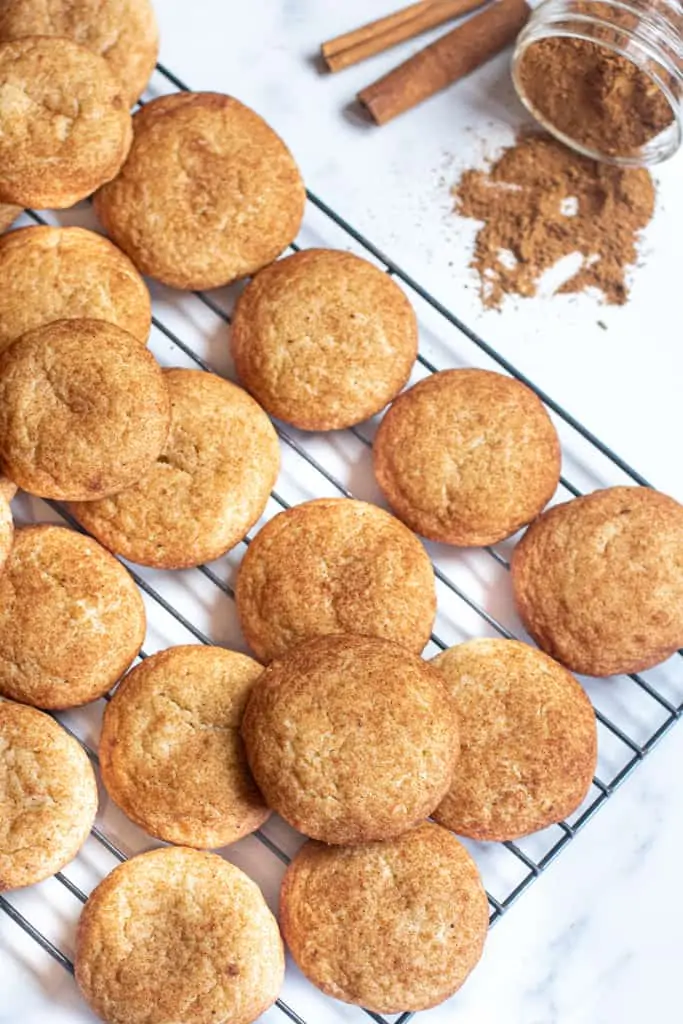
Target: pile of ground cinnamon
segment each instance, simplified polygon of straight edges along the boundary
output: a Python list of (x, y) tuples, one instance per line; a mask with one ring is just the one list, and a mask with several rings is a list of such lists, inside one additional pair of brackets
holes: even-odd
[(600, 290), (608, 303), (623, 304), (627, 298), (626, 271), (636, 261), (639, 232), (647, 225), (653, 214), (655, 195), (652, 178), (646, 169), (609, 166), (578, 155), (547, 135), (529, 135), (521, 138), (485, 170), (467, 170), (453, 190), (458, 214), (484, 222), (477, 235), (472, 265), (480, 275), (482, 300), (487, 307), (499, 307), (505, 294), (535, 295), (540, 277), (564, 257), (577, 252), (583, 257), (580, 268), (556, 290), (566, 293), (580, 292), (591, 286)]
[(530, 103), (546, 122), (546, 126), (553, 126), (566, 136), (589, 149), (611, 156), (635, 156), (642, 147), (672, 123), (673, 111), (662, 90), (646, 73), (628, 59), (597, 43), (575, 38), (553, 37), (534, 42), (524, 51), (517, 73), (519, 82)]

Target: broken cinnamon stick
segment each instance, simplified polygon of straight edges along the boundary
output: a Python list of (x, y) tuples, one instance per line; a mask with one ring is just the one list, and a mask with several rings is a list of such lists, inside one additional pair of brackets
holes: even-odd
[(404, 41), (414, 38), (429, 29), (461, 16), (482, 5), (486, 0), (422, 0), (417, 3), (322, 44), (321, 53), (328, 69), (333, 72), (339, 71), (386, 50)]
[(360, 92), (357, 98), (377, 124), (382, 125), (465, 76), (487, 61), (514, 40), (531, 13), (525, 0), (496, 0), (491, 5), (461, 26), (457, 27)]

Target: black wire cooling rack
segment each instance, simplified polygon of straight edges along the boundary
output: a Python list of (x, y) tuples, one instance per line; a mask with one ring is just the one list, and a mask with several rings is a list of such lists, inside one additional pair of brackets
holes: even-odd
[[(594, 700), (600, 736), (598, 772), (587, 800), (571, 819), (528, 839), (500, 844), (469, 844), (487, 882), (491, 926), (496, 923), (571, 841), (674, 724), (683, 713), (683, 684), (677, 660), (674, 669), (626, 676), (617, 697), (585, 680)], [(530, 387), (550, 409), (565, 444), (576, 438), (619, 477), (583, 477), (598, 483), (628, 482), (649, 487), (645, 479), (591, 432), (526, 377), (415, 280), (316, 195), (308, 192), (308, 212), (336, 233), (337, 238), (382, 267), (400, 283), (414, 301), (418, 300), (437, 326), (453, 333), (470, 348), (466, 360), (471, 366), (486, 361)], [(441, 592), (467, 615), (474, 616), (486, 633), (510, 639), (520, 632), (520, 625), (507, 626), (485, 600), (472, 596), (451, 556), (449, 567), (443, 568), (443, 551), (436, 550), (434, 568)], [(284, 450), (293, 460), (295, 476), (298, 464), (339, 495), (356, 496), (297, 432), (276, 424)], [(175, 626), (203, 645), (217, 642), (163, 593), (158, 574), (127, 566), (148, 602), (170, 616)], [(17, 904), (14, 894), (0, 895), (0, 909), (66, 971), (73, 974), (73, 961)], [(194, 365), (213, 373), (215, 369), (181, 334), (156, 313), (152, 325), (172, 348)], [(290, 861), (281, 826), (275, 838), (266, 825), (255, 833), (255, 838), (281, 868)], [(235, 598), (233, 588), (217, 567), (200, 566), (194, 571), (228, 600)], [(225, 324), (231, 322), (228, 310), (215, 297), (196, 292), (192, 300), (201, 304), (204, 313)], [(123, 862), (128, 856), (119, 841), (97, 826), (91, 836), (115, 861)], [(478, 554), (504, 576), (509, 568), (509, 545), (498, 545)], [(88, 894), (62, 871), (54, 877), (79, 903), (85, 903)], [(187, 91), (187, 86), (161, 64), (157, 69), (164, 90)], [(309, 1024), (291, 1003), (281, 999), (275, 1004), (282, 1015), (297, 1024)], [(372, 442), (365, 427), (346, 432), (364, 452)], [(558, 497), (577, 496), (583, 491), (563, 474)], [(418, 356), (419, 373), (423, 376), (441, 369), (423, 354)], [(82, 743), (95, 766), (99, 763), (96, 753), (60, 715), (63, 726)], [(288, 508), (291, 503), (281, 494), (273, 491), (272, 512)], [(431, 637), (430, 649), (443, 649), (455, 641), (442, 639), (441, 629)], [(51, 507), (75, 529), (81, 529), (62, 508)], [(382, 1015), (358, 1009), (379, 1024), (388, 1024)], [(405, 1024), (414, 1014), (404, 1013), (395, 1018), (395, 1024)], [(26, 211), (34, 223), (46, 223), (38, 213)], [(574, 468), (581, 473), (581, 462), (574, 462)]]

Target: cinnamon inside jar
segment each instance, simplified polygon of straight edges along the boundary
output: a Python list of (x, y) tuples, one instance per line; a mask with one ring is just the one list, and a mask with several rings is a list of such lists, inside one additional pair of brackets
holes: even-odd
[(586, 149), (617, 157), (634, 155), (670, 125), (674, 117), (672, 108), (662, 90), (648, 74), (630, 60), (598, 42), (573, 37), (553, 36), (531, 42), (522, 55), (517, 71), (519, 84), (533, 110), (546, 124)]

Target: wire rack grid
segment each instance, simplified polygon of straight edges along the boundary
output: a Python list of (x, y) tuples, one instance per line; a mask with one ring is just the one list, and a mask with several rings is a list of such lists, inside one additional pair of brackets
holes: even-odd
[[(498, 921), (573, 839), (683, 713), (683, 684), (677, 658), (666, 666), (647, 674), (631, 674), (615, 689), (597, 681), (584, 680), (594, 702), (600, 735), (598, 772), (586, 801), (571, 819), (527, 839), (499, 844), (468, 844), (480, 866), (487, 887), (491, 926)], [(626, 482), (649, 487), (648, 482), (605, 444), (528, 379), (413, 278), (317, 196), (308, 191), (308, 216), (316, 222), (309, 234), (314, 241), (351, 248), (386, 270), (406, 291), (420, 312), (423, 344), (417, 367), (418, 378), (453, 364), (453, 336), (465, 344), (464, 365), (492, 365), (529, 386), (549, 408), (563, 440), (564, 468), (572, 467), (572, 480), (563, 474), (556, 500), (565, 500), (595, 486)], [(513, 613), (496, 603), (495, 594), (505, 587), (512, 541), (476, 552), (454, 552), (429, 544), (440, 594), (439, 613), (427, 654), (475, 634), (527, 639)], [(372, 424), (344, 432), (344, 438), (315, 438), (277, 424), (291, 495), (274, 491), (265, 519), (299, 500), (324, 492), (380, 500), (370, 484), (360, 494), (345, 471), (365, 458), (372, 441)], [(230, 321), (230, 295), (192, 294), (193, 312), (187, 312), (176, 327), (167, 295), (157, 288), (153, 326), (157, 341), (166, 345), (166, 361), (187, 363), (215, 373), (217, 362), (198, 352), (194, 337), (224, 329)], [(163, 574), (128, 566), (146, 601), (147, 609), (166, 617), (174, 641), (178, 633), (201, 644), (232, 642), (233, 633), (191, 614)], [(240, 860), (231, 847), (225, 854), (249, 870), (256, 843), (277, 869), (269, 897), (275, 902), (279, 877), (301, 840), (282, 823), (273, 819), (248, 839), (252, 845)], [(61, 946), (73, 943), (60, 924), (53, 939), (24, 906), (18, 894), (0, 895), (0, 909), (62, 968), (73, 975), (73, 958)], [(214, 592), (230, 603), (235, 597), (231, 579), (239, 559), (239, 553), (180, 575), (204, 605)], [(91, 838), (110, 860), (98, 876), (150, 843), (148, 838), (125, 829), (120, 816), (111, 830), (99, 822)], [(77, 713), (56, 715), (64, 727), (82, 743), (95, 766), (97, 762), (95, 726), (85, 724)], [(82, 905), (98, 875), (79, 884), (73, 879), (75, 863), (51, 880)], [(312, 1020), (284, 994), (271, 1012), (299, 1024)], [(186, 91), (188, 87), (163, 65), (157, 66), (158, 92)], [(60, 506), (36, 503), (29, 514), (43, 519), (51, 515), (81, 529)], [(364, 1013), (379, 1024), (388, 1019), (367, 1010), (343, 1008), (353, 1015), (334, 1018), (349, 1021)], [(168, 645), (152, 630), (139, 657), (146, 658), (150, 649)], [(414, 1014), (406, 1012), (394, 1018), (395, 1024), (406, 1024)], [(47, 223), (38, 213), (26, 211), (33, 223)], [(45, 882), (36, 888), (49, 900)], [(425, 339), (437, 355), (425, 354)], [(450, 342), (438, 342), (445, 332), (450, 332)], [(306, 246), (301, 237), (291, 250)]]

